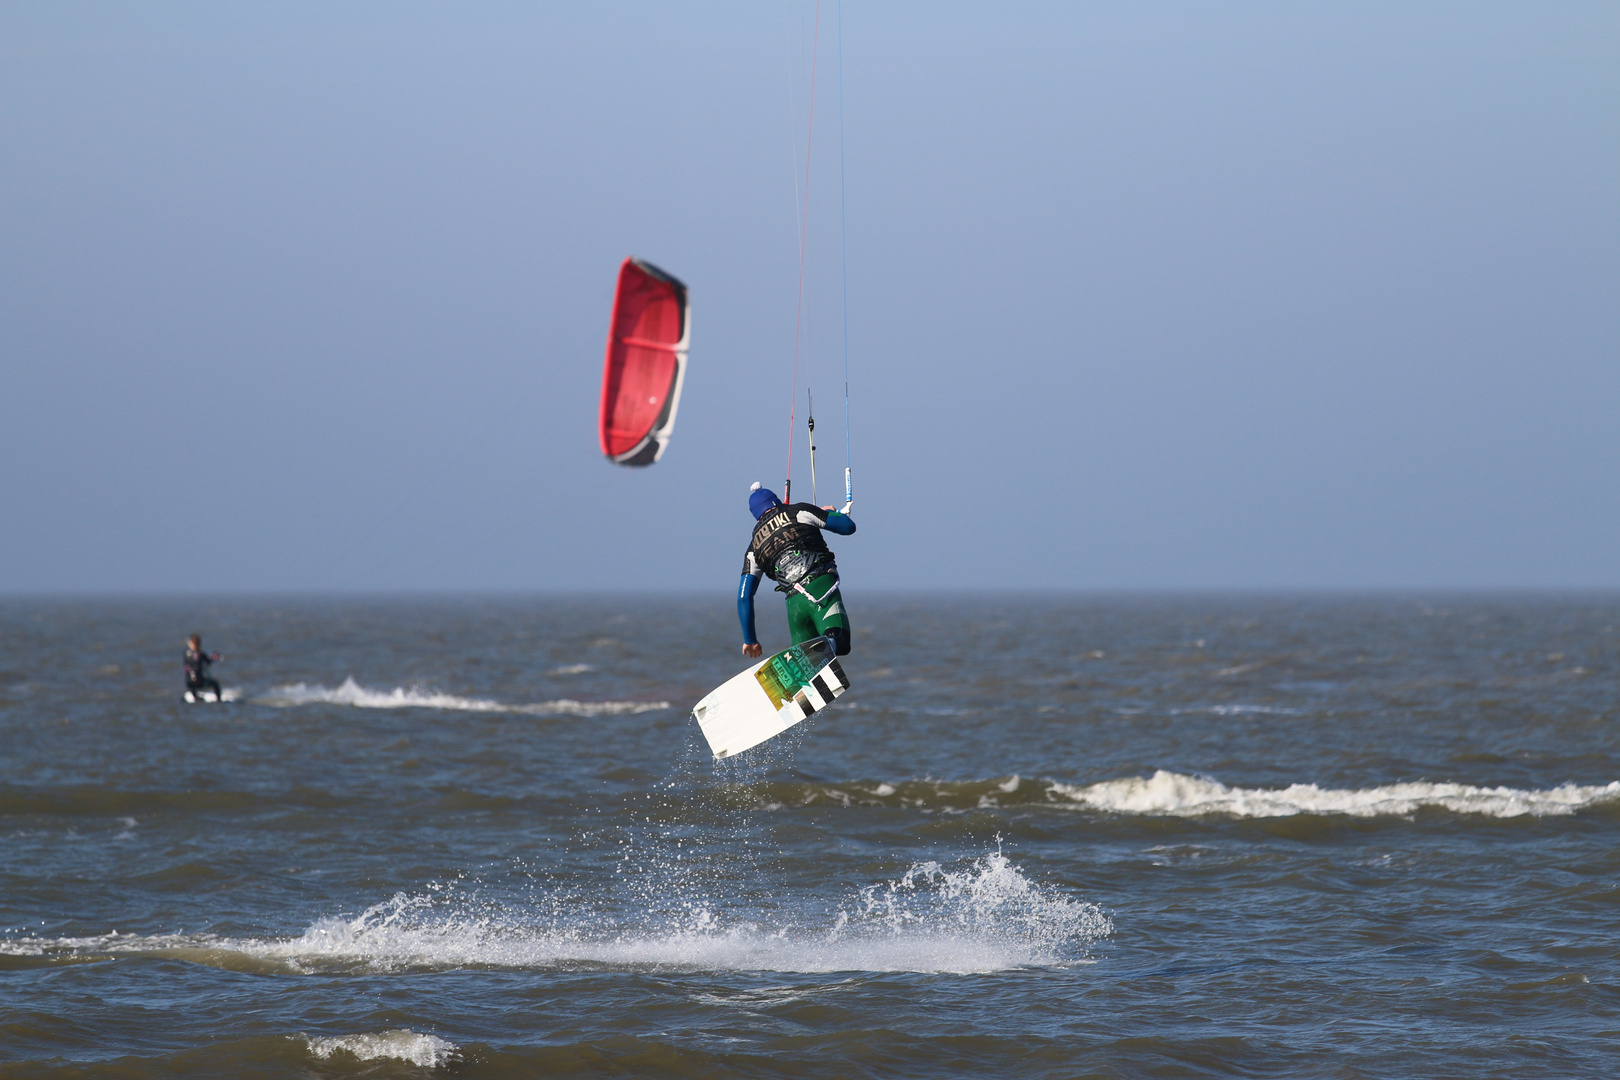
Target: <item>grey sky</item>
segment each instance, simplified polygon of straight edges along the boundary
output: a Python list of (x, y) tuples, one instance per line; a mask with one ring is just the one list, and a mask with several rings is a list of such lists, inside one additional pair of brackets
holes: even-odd
[[(748, 483), (783, 478), (797, 267), (794, 158), (802, 155), (810, 4), (81, 5), (43, 2), (0, 6), (0, 590), (732, 588), (746, 541)], [(843, 10), (853, 442), (859, 535), (836, 543), (848, 587), (1620, 587), (1620, 6), (1597, 4), (863, 4)], [(694, 312), (691, 366), (676, 434), (663, 463), (639, 472), (606, 465), (595, 446), (595, 411), (613, 275), (626, 254), (649, 258), (689, 283)], [(809, 237), (810, 358), (826, 478), (841, 472), (835, 0), (823, 14)], [(809, 494), (800, 430), (794, 490)]]

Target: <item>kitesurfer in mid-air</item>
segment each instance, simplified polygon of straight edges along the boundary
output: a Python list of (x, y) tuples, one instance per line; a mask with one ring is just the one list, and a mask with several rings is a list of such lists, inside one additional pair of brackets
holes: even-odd
[(184, 659), (184, 666), (187, 692), (194, 695), (200, 700), (204, 690), (212, 690), (216, 700), (223, 700), (223, 694), (219, 682), (208, 675), (208, 667), (212, 663), (223, 659), (220, 653), (209, 654), (202, 651), (200, 636), (195, 633), (188, 638)]
[(775, 493), (754, 483), (748, 505), (757, 521), (744, 562), (738, 597), (738, 613), (744, 639), (743, 654), (753, 659), (763, 653), (756, 635), (754, 597), (762, 574), (777, 582), (776, 590), (785, 593), (789, 625), (793, 645), (824, 635), (833, 640), (838, 657), (850, 653), (850, 623), (841, 599), (836, 561), (821, 534), (822, 530), (849, 536), (857, 530), (853, 519), (829, 506), (820, 508), (810, 503), (783, 504)]

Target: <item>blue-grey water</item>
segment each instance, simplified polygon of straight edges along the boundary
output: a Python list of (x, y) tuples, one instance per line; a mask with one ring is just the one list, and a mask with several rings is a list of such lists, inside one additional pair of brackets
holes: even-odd
[[(851, 598), (857, 627), (847, 696), (785, 737), (717, 767), (687, 711), (702, 694), (744, 666), (726, 594), (708, 598), (0, 602), (0, 1077), (649, 1076), (1567, 1077), (1620, 1075), (1620, 596)], [(180, 702), (180, 653), (191, 630), (226, 657), (214, 670), (238, 701), (197, 707)], [(784, 645), (780, 612), (765, 607), (768, 647)]]

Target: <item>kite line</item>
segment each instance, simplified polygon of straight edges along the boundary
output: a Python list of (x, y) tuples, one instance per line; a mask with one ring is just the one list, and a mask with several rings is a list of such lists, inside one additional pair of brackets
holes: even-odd
[(845, 421), (846, 465), (844, 472), (845, 502), (842, 512), (847, 513), (853, 501), (851, 471), (850, 438), (849, 353), (847, 268), (847, 221), (844, 134), (844, 97), (842, 51), (842, 0), (837, 1), (837, 47), (838, 69), (840, 182), (841, 270), (843, 339)]
[(798, 293), (796, 313), (793, 368), (788, 437), (787, 476), (784, 485), (783, 502), (791, 503), (792, 461), (793, 434), (796, 423), (796, 399), (797, 373), (803, 310), (805, 254), (808, 217), (810, 160), (813, 143), (814, 111), (817, 60), (819, 47), (819, 14), (820, 0), (816, 0), (814, 23), (806, 156), (805, 161), (805, 180), (802, 198), (803, 205), (800, 220)]

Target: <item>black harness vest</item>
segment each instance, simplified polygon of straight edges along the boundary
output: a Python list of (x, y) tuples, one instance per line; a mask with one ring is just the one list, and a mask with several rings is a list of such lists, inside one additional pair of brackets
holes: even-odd
[(757, 521), (749, 551), (753, 567), (745, 566), (745, 573), (762, 572), (773, 580), (782, 583), (778, 588), (806, 582), (818, 575), (837, 570), (834, 557), (817, 526), (802, 523), (797, 520), (799, 512), (808, 511), (820, 520), (825, 520), (825, 512), (809, 502), (775, 506)]

